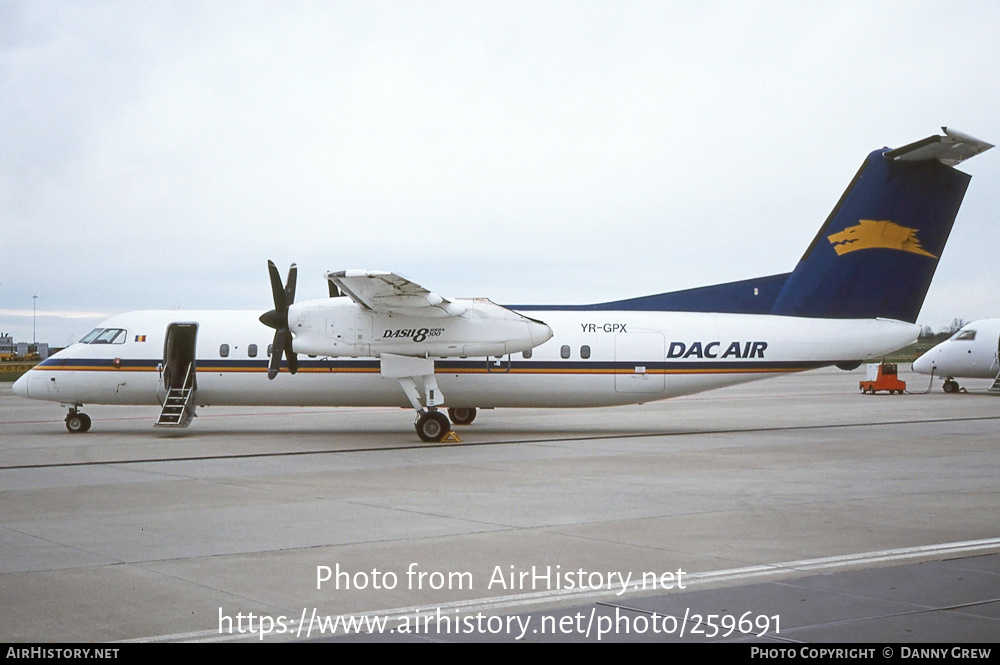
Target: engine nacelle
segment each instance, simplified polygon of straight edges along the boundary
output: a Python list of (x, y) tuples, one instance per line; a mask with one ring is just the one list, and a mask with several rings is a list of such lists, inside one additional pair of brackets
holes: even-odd
[(484, 298), (452, 301), (465, 309), (459, 316), (419, 317), (396, 313), (377, 313), (363, 309), (347, 296), (299, 303), (289, 307), (289, 326), (294, 336), (293, 347), (295, 352), (315, 356), (346, 357), (379, 357), (384, 353), (415, 357), (452, 358), (498, 356), (525, 351), (543, 343), (552, 337), (552, 330), (548, 325), (498, 305)]

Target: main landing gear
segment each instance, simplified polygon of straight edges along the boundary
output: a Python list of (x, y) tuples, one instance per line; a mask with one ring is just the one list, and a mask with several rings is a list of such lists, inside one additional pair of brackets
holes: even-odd
[(437, 384), (434, 368), (434, 361), (429, 358), (416, 358), (383, 353), (380, 358), (380, 370), (383, 377), (396, 379), (417, 415), (414, 425), (419, 438), (425, 442), (441, 442), (452, 430), (452, 422), (458, 425), (469, 425), (475, 420), (478, 411), (473, 407), (455, 407), (447, 409), (451, 419), (438, 409), (444, 402), (444, 397)]
[(439, 442), (452, 430), (452, 422), (456, 425), (469, 425), (475, 420), (477, 413), (476, 408), (448, 408), (448, 416), (435, 408), (418, 412), (418, 416), (415, 422), (415, 428), (419, 437), (425, 442)]
[[(420, 439), (425, 442), (440, 442), (451, 430), (451, 423), (446, 415), (437, 409), (444, 401), (443, 396), (437, 385), (434, 369), (434, 361), (429, 358), (417, 358), (383, 353), (380, 358), (380, 370), (383, 377), (396, 379), (417, 414), (415, 429)], [(418, 389), (418, 381), (421, 385), (422, 391)]]
[(69, 412), (65, 419), (65, 423), (67, 430), (71, 433), (85, 433), (90, 430), (92, 423), (91, 418), (86, 414), (78, 411), (78, 405), (70, 408)]
[(435, 409), (423, 411), (419, 414), (415, 422), (415, 429), (420, 439), (425, 442), (440, 442), (451, 430), (451, 424), (447, 416), (443, 413)]
[(457, 425), (469, 425), (476, 419), (477, 413), (477, 409), (473, 407), (455, 407), (448, 409), (448, 413), (453, 423)]

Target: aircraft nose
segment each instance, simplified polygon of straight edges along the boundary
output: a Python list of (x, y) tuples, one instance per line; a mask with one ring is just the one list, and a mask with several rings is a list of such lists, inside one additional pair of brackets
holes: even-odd
[(14, 382), (12, 389), (16, 395), (26, 398), (30, 398), (28, 387), (28, 376), (31, 370), (28, 371)]

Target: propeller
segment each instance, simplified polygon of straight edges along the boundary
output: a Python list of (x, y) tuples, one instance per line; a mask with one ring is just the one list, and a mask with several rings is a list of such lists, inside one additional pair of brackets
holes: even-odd
[(268, 379), (272, 380), (279, 374), (283, 353), (287, 361), (289, 372), (293, 374), (297, 373), (297, 356), (292, 348), (292, 338), (289, 327), (288, 316), (288, 308), (294, 301), (297, 273), (297, 266), (293, 263), (290, 267), (286, 284), (283, 288), (276, 265), (269, 259), (268, 267), (274, 306), (275, 308), (258, 317), (262, 324), (275, 329), (268, 369)]

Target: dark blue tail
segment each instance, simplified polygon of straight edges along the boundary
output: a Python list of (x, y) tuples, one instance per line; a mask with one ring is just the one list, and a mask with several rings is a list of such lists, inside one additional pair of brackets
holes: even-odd
[(884, 157), (887, 150), (872, 153), (784, 285), (772, 307), (772, 314), (838, 318), (887, 318), (915, 322), (970, 180), (968, 175), (936, 162), (894, 163)]
[(971, 178), (951, 166), (992, 146), (946, 129), (946, 136), (935, 136), (895, 150), (885, 149), (871, 153), (778, 294), (771, 308), (771, 314), (831, 318), (887, 318), (915, 322)]

